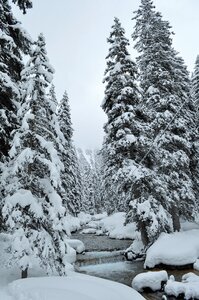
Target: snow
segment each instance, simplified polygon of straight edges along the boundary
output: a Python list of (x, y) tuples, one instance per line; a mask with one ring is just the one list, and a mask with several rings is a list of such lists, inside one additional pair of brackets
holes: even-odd
[(189, 264), (193, 264), (199, 257), (199, 230), (195, 229), (189, 231), (181, 232), (177, 232), (170, 234), (162, 233), (158, 239), (148, 250), (146, 254), (146, 258), (144, 266), (150, 268), (152, 268), (160, 264), (179, 266)]
[(107, 213), (105, 211), (104, 213), (98, 214), (93, 215), (92, 218), (93, 221), (97, 221), (102, 219), (106, 217), (107, 217)]
[(135, 224), (130, 223), (125, 226), (124, 225), (126, 214), (123, 212), (117, 212), (119, 213), (115, 213), (103, 219), (99, 222), (99, 225), (102, 231), (108, 235), (109, 235), (110, 238), (119, 239), (134, 239), (136, 235)]
[(94, 228), (86, 228), (82, 230), (81, 233), (84, 234), (96, 234), (97, 230)]
[(153, 271), (155, 272), (151, 272), (141, 273), (134, 277), (133, 281), (132, 282), (132, 287), (136, 290), (140, 292), (143, 292), (145, 288), (149, 288), (153, 291), (157, 291), (161, 290), (163, 281), (164, 282), (167, 282), (168, 278), (168, 275), (166, 271)]
[(143, 255), (144, 255), (145, 249), (145, 248), (141, 240), (141, 237), (139, 232), (137, 236), (137, 237), (130, 246), (130, 247), (126, 249), (125, 254), (128, 260), (131, 260), (139, 258)]
[(79, 240), (75, 239), (71, 239), (71, 241), (69, 238), (68, 243), (69, 245), (76, 250), (77, 253), (81, 253), (85, 251), (85, 247), (83, 242)]
[(80, 221), (81, 223), (80, 219), (69, 214), (67, 216), (67, 220), (69, 228), (69, 229), (71, 233), (76, 231), (80, 229), (81, 229), (81, 225)]
[(80, 220), (80, 224), (81, 226), (86, 224), (90, 222), (91, 220), (91, 215), (84, 212), (80, 212), (78, 215), (78, 219)]
[(165, 293), (170, 296), (174, 296), (177, 297), (182, 294), (184, 295), (184, 299), (199, 299), (199, 276), (198, 276), (193, 273), (187, 273), (189, 274), (185, 274), (182, 278), (182, 282), (176, 282), (173, 278), (169, 279), (165, 287)]
[(8, 285), (8, 294), (5, 292), (3, 300), (39, 300), (43, 299), (54, 300), (54, 299), (59, 300), (67, 299), (74, 300), (99, 300), (108, 299), (121, 300), (119, 299), (128, 300), (140, 300), (144, 299), (141, 295), (132, 289), (124, 285), (114, 282), (107, 280), (77, 273), (69, 271), (66, 277), (43, 277), (23, 279), (17, 280), (13, 282)]

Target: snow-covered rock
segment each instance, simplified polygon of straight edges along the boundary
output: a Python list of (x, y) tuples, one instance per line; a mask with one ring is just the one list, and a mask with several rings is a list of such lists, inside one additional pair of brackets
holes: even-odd
[(144, 298), (136, 291), (124, 285), (111, 281), (82, 274), (78, 274), (73, 272), (69, 272), (66, 277), (48, 277), (32, 278), (17, 280), (8, 285), (8, 290), (10, 295), (5, 293), (3, 299), (6, 300), (22, 299), (25, 300), (37, 300), (42, 299), (55, 300), (53, 299), (60, 300), (66, 299), (75, 300), (102, 300), (106, 299), (123, 300), (144, 300)]
[(184, 299), (199, 299), (199, 276), (198, 276), (193, 273), (187, 273), (189, 274), (185, 274), (182, 278), (182, 282), (177, 282), (172, 279), (168, 280), (168, 281), (165, 287), (165, 293), (170, 296), (174, 296), (177, 297), (182, 294), (184, 295)]
[(130, 246), (130, 247), (126, 249), (125, 254), (126, 259), (129, 260), (134, 260), (140, 258), (144, 258), (145, 253), (145, 249), (143, 244), (141, 240), (141, 237), (137, 237), (139, 238), (136, 238)]
[(136, 276), (135, 277), (132, 282), (132, 287), (136, 290), (140, 292), (142, 292), (147, 288), (151, 289), (153, 291), (157, 291), (161, 290), (162, 286), (162, 284), (167, 282), (168, 278), (168, 275), (166, 271), (156, 271), (152, 272), (141, 273)]
[(191, 230), (183, 232), (177, 232), (170, 234), (162, 233), (156, 242), (147, 250), (145, 263), (144, 266), (150, 268), (152, 268), (160, 264), (177, 266), (181, 266), (189, 264), (193, 264), (199, 256), (199, 230), (193, 229), (195, 230)]
[(78, 254), (79, 254), (85, 251), (85, 246), (83, 242), (79, 240), (75, 239), (70, 239), (69, 238), (68, 243), (73, 249), (75, 249)]

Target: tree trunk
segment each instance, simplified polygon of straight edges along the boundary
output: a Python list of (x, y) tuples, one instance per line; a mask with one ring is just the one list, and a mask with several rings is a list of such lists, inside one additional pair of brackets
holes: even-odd
[(147, 233), (146, 227), (144, 222), (140, 222), (139, 226), (141, 233), (141, 239), (144, 246), (147, 247), (149, 243), (149, 239)]
[(28, 266), (26, 269), (21, 271), (21, 278), (24, 279), (22, 278), (27, 278), (28, 276)]
[(171, 213), (173, 226), (173, 230), (176, 231), (180, 231), (181, 228), (179, 215), (178, 208), (174, 205), (172, 208)]

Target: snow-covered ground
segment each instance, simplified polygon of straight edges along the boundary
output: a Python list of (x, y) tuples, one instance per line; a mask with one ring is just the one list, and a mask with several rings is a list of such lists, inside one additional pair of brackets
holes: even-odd
[(195, 263), (199, 256), (199, 229), (193, 229), (182, 232), (177, 232), (170, 234), (162, 233), (158, 239), (148, 250), (146, 254), (146, 258), (144, 266), (150, 268), (152, 268), (160, 264), (179, 266)]
[(114, 282), (99, 278), (91, 277), (93, 276), (84, 275), (73, 272), (68, 272), (67, 277), (44, 277), (32, 278), (17, 280), (13, 282), (8, 285), (7, 290), (2, 293), (3, 298), (0, 298), (2, 300), (61, 300), (69, 299), (72, 300), (102, 300), (107, 299), (122, 300), (142, 300), (144, 299), (139, 293), (132, 289), (124, 285)]

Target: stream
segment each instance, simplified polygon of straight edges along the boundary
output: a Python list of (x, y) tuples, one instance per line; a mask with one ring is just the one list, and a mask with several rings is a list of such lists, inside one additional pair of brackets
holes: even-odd
[[(81, 240), (85, 245), (86, 250), (85, 254), (77, 254), (77, 261), (75, 267), (76, 271), (85, 274), (103, 278), (118, 282), (130, 286), (133, 279), (137, 274), (147, 271), (143, 267), (143, 261), (126, 261), (123, 255), (123, 251), (131, 245), (132, 241), (130, 240), (121, 240), (111, 239), (106, 236), (97, 236), (93, 234), (87, 234), (73, 233), (72, 238)], [(168, 275), (174, 275), (177, 280), (181, 281), (181, 277), (186, 273), (195, 271), (190, 269), (188, 270), (168, 270)], [(163, 293), (159, 292), (154, 293), (150, 292), (148, 293), (142, 293), (143, 297), (149, 300), (158, 300), (162, 298)], [(177, 299), (172, 297), (168, 297), (168, 299)], [(198, 274), (197, 272), (194, 273)]]

